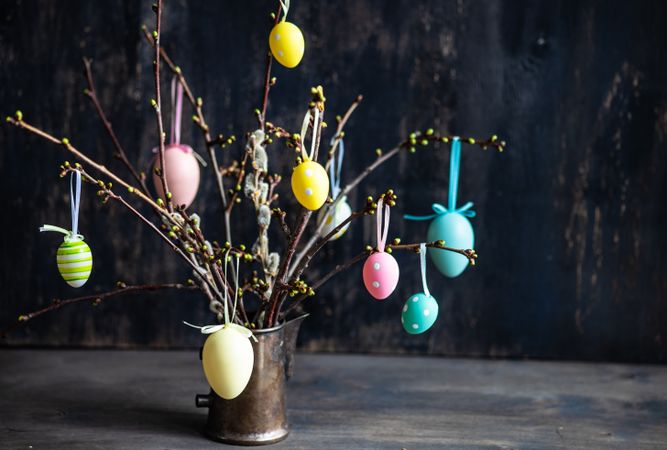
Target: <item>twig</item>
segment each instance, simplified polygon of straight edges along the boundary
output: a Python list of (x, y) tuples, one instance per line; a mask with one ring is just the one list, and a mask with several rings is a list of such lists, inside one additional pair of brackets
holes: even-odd
[[(267, 49), (267, 55), (265, 72), (264, 83), (262, 106), (261, 112), (259, 116), (259, 125), (262, 130), (266, 129), (265, 128), (266, 120), (266, 114), (268, 105), (269, 93), (271, 85), (271, 67), (273, 58), (270, 49)], [(279, 22), (280, 14), (282, 7), (280, 1), (279, 4), (278, 9), (275, 15), (273, 26), (274, 26)]]
[(150, 195), (149, 191), (145, 182), (145, 178), (141, 176), (130, 162), (114, 131), (111, 123), (104, 112), (98, 97), (93, 80), (91, 66), (92, 60), (83, 57), (83, 61), (88, 88), (83, 93), (90, 99), (93, 104), (95, 109), (111, 139), (116, 151), (114, 155), (121, 160), (124, 165), (140, 185), (142, 190), (146, 195)]
[(41, 309), (25, 314), (20, 315), (17, 323), (10, 327), (0, 332), (0, 337), (4, 337), (11, 332), (26, 322), (37, 317), (49, 312), (71, 304), (89, 301), (93, 301), (95, 306), (107, 299), (131, 292), (140, 291), (154, 291), (170, 289), (186, 289), (193, 290), (198, 288), (193, 285), (188, 285), (173, 283), (171, 284), (155, 284), (133, 285), (127, 286), (122, 283), (119, 289), (102, 293), (73, 298), (62, 300), (54, 299), (50, 305)]
[(171, 213), (173, 210), (171, 199), (171, 193), (169, 190), (166, 175), (167, 170), (165, 164), (165, 135), (162, 118), (161, 99), (160, 72), (160, 42), (161, 26), (162, 0), (157, 0), (155, 5), (156, 23), (156, 29), (153, 33), (155, 53), (154, 70), (155, 89), (156, 97), (152, 103), (156, 114), (156, 118), (159, 143), (159, 160), (160, 166), (159, 171), (159, 175), (168, 211)]

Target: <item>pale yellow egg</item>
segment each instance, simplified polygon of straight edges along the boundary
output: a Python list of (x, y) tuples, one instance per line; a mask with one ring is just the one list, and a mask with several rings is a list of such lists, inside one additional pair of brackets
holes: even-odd
[(254, 360), (253, 346), (247, 336), (237, 329), (242, 327), (228, 326), (209, 335), (204, 345), (202, 353), (202, 364), (207, 381), (216, 394), (224, 399), (230, 400), (241, 394), (247, 385), (253, 370)]
[(282, 65), (288, 68), (295, 68), (300, 62), (304, 53), (305, 43), (303, 35), (300, 29), (295, 25), (289, 22), (283, 21), (275, 25), (270, 33), (269, 42), (271, 51), (275, 59)]
[(307, 161), (300, 164), (294, 169), (291, 179), (291, 184), (293, 192), (299, 203), (306, 208), (310, 210), (317, 210), (323, 205), (327, 198), (329, 193), (329, 178), (324, 168), (318, 163), (314, 161)]
[[(318, 218), (318, 223), (324, 222), (321, 229), (320, 236), (325, 237), (335, 229), (340, 224), (348, 218), (352, 213), (351, 208), (347, 201), (346, 196), (338, 201), (334, 207), (329, 209), (325, 215), (326, 208), (321, 209)], [(346, 232), (350, 225), (350, 223), (348, 223), (338, 231), (330, 240), (335, 240), (341, 237)]]

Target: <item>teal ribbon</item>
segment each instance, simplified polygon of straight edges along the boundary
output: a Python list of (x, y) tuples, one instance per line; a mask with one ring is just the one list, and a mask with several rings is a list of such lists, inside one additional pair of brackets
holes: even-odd
[(446, 207), (438, 203), (431, 204), (434, 214), (425, 216), (408, 215), (404, 215), (404, 219), (418, 221), (430, 220), (444, 214), (453, 213), (457, 213), (467, 217), (475, 217), (476, 212), (472, 210), (473, 203), (469, 202), (458, 208), (456, 207), (459, 175), (460, 169), (461, 147), (461, 143), (458, 137), (454, 137), (452, 140), (450, 160), (450, 169), (448, 199), (448, 206)]

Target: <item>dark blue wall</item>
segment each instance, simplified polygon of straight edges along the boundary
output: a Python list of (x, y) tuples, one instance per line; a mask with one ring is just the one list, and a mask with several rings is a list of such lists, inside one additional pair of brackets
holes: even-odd
[[(330, 123), (359, 92), (366, 98), (348, 126), (344, 177), (348, 179), (373, 160), (375, 147), (389, 148), (414, 129), (432, 126), (442, 131), (484, 137), (497, 133), (510, 143), (503, 155), (464, 146), (459, 199), (475, 201), (478, 266), (453, 281), (430, 269), (430, 288), (440, 303), (440, 318), (431, 332), (420, 336), (406, 336), (398, 320), (403, 300), (420, 289), (417, 255), (398, 255), (403, 275), (397, 292), (386, 302), (375, 302), (363, 291), (359, 266), (338, 277), (305, 306), (313, 314), (303, 327), (302, 344), (306, 349), (324, 351), (419, 352), (438, 354), (664, 362), (667, 333), (667, 218), (665, 211), (667, 148), (667, 8), (664, 2), (402, 1), (351, 0), (336, 2), (294, 0), (289, 17), (305, 31), (307, 55), (297, 70), (275, 69), (278, 80), (269, 109), (270, 121), (297, 130), (311, 85), (325, 86)], [(154, 21), (149, 2), (32, 1), (3, 1), (0, 10), (0, 102), (4, 115), (20, 107), (28, 120), (60, 136), (66, 136), (97, 159), (122, 171), (111, 156), (111, 146), (82, 91), (81, 57), (92, 56), (101, 98), (132, 159), (147, 168), (155, 140), (154, 119), (148, 101), (152, 97), (151, 52), (140, 35), (140, 24)], [(4, 189), (0, 242), (2, 253), (0, 327), (12, 324), (18, 315), (62, 298), (111, 288), (117, 279), (130, 283), (183, 280), (188, 272), (159, 241), (117, 205), (101, 205), (91, 189), (84, 192), (81, 227), (94, 252), (95, 268), (87, 287), (78, 291), (67, 288), (57, 274), (53, 255), (59, 238), (36, 233), (41, 223), (68, 224), (67, 184), (58, 178), (58, 166), (66, 157), (63, 151), (13, 127), (0, 126), (0, 175)], [(242, 135), (254, 125), (252, 110), (259, 105), (269, 13), (274, 2), (189, 2), (166, 1), (163, 42), (204, 101), (212, 131)], [(83, 304), (34, 320), (6, 338), (7, 345), (196, 346), (201, 338), (179, 321), (210, 322), (203, 296), (181, 293), (133, 295), (94, 308)], [(401, 156), (370, 178), (350, 200), (358, 206), (367, 195), (391, 186), (400, 194), (390, 233), (408, 242), (424, 239), (426, 224), (401, 221), (399, 214), (426, 212), (433, 201), (445, 202), (449, 151), (444, 147)], [(332, 245), (312, 267), (308, 278), (373, 242), (373, 222), (367, 218)], [(221, 238), (213, 178), (207, 176), (194, 208), (200, 211), (207, 234)], [(286, 148), (271, 148), (272, 168), (287, 173), (292, 157)], [(201, 135), (187, 124), (185, 134), (197, 149), (202, 147)], [(254, 222), (238, 219), (235, 224), (250, 240)], [(284, 197), (290, 198), (288, 183), (283, 184)]]

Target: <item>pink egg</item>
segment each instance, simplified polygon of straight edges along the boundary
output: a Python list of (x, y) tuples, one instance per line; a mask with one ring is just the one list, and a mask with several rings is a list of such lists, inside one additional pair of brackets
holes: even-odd
[[(166, 179), (168, 187), (172, 194), (172, 202), (176, 205), (184, 205), (189, 206), (195, 198), (198, 190), (200, 179), (200, 170), (198, 162), (191, 147), (180, 144), (172, 144), (165, 147), (165, 155)], [(164, 195), (161, 182), (160, 177), (153, 172), (153, 182), (159, 197), (164, 199)], [(160, 167), (159, 149), (157, 149), (154, 167)]]
[(399, 267), (394, 257), (385, 252), (377, 252), (368, 257), (363, 268), (363, 278), (365, 286), (369, 293), (377, 300), (383, 300), (393, 293), (397, 285), (399, 278)]

